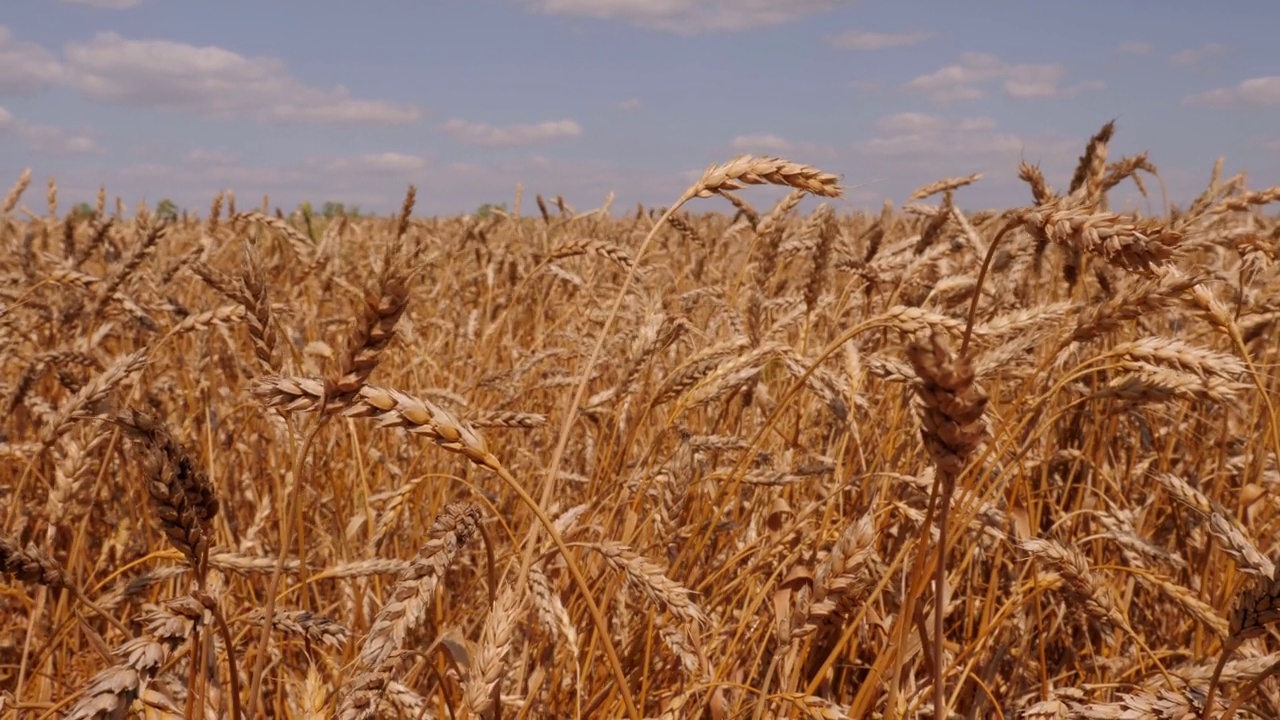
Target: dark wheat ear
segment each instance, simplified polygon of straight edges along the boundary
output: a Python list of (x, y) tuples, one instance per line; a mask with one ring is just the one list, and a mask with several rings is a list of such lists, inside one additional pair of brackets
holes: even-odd
[(366, 290), (362, 312), (346, 342), (337, 373), (329, 380), (327, 389), (331, 402), (326, 408), (336, 409), (350, 403), (367, 383), (383, 354), (395, 336), (395, 327), (407, 307), (410, 295), (409, 276), (403, 255), (398, 250), (398, 240), (396, 245), (389, 246), (376, 282)]
[[(17, 541), (0, 535), (0, 573), (11, 575), (22, 582), (39, 585), (55, 591), (65, 589), (79, 602), (103, 618), (126, 637), (130, 634), (121, 621), (114, 616), (109, 614), (103, 606), (89, 598), (50, 554), (29, 543), (24, 550)], [(99, 637), (98, 642), (103, 643)]]
[(212, 533), (212, 521), (219, 511), (219, 503), (214, 486), (198, 460), (173, 435), (167, 426), (158, 419), (135, 410), (128, 410), (113, 418), (114, 422), (127, 430), (143, 448), (142, 462), (147, 490), (156, 504), (156, 512), (162, 528), (169, 540), (186, 558), (202, 583), (207, 569), (207, 555)]
[[(1229, 632), (1223, 643), (1223, 648), (1210, 680), (1207, 694), (1206, 709), (1200, 716), (1206, 720), (1210, 717), (1209, 708), (1215, 696), (1223, 671), (1232, 655), (1249, 639), (1263, 636), (1268, 626), (1280, 621), (1280, 565), (1275, 565), (1271, 576), (1259, 578), (1251, 588), (1240, 595), (1229, 617)], [(1252, 684), (1255, 685), (1280, 668), (1280, 665), (1273, 664), (1268, 670), (1258, 675)]]
[(66, 585), (67, 578), (61, 566), (46, 553), (30, 544), (24, 550), (18, 543), (9, 538), (0, 536), (0, 572), (12, 575), (22, 582), (42, 585), (55, 590)]
[(1091, 137), (1084, 154), (1080, 157), (1069, 187), (1069, 193), (1075, 195), (1087, 205), (1096, 205), (1101, 199), (1102, 187), (1108, 154), (1108, 145), (1115, 132), (1115, 121), (1111, 120), (1104, 125), (1095, 135)]
[(1234, 650), (1247, 639), (1263, 635), (1267, 626), (1280, 621), (1280, 565), (1277, 565), (1273, 577), (1260, 579), (1247, 591), (1240, 596), (1230, 616), (1230, 634), (1226, 644), (1229, 649)]
[(940, 478), (951, 483), (963, 469), (969, 456), (983, 441), (985, 434), (983, 419), (988, 400), (987, 393), (976, 383), (973, 367), (967, 359), (958, 357), (952, 352), (948, 339), (943, 333), (931, 332), (927, 338), (915, 340), (908, 348), (908, 359), (920, 380), (916, 390), (923, 404), (921, 415), (923, 440), (938, 469)]

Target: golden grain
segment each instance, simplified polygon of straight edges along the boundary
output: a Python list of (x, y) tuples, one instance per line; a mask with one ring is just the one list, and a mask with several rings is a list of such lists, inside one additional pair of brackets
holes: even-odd
[[(1280, 521), (1277, 396), (1280, 223), (1270, 212), (1280, 188), (1252, 188), (1216, 167), (1203, 194), (1159, 216), (1117, 211), (1108, 201), (1119, 189), (1160, 175), (1144, 153), (1109, 161), (1110, 123), (1092, 138), (1060, 196), (1038, 166), (1008, 168), (1031, 188), (1026, 206), (972, 214), (961, 209), (977, 174), (924, 183), (904, 206), (796, 212), (804, 196), (840, 197), (840, 178), (801, 162), (748, 156), (710, 167), (668, 211), (576, 211), (556, 194), (535, 195), (539, 214), (416, 218), (412, 188), (392, 216), (361, 218), (236, 209), (233, 192), (218, 193), (204, 218), (108, 215), (104, 189), (94, 216), (59, 215), (59, 187), (51, 182), (38, 215), (22, 206), (32, 175), (24, 172), (0, 206), (0, 241), (11, 260), (0, 287), (0, 492), (5, 499), (0, 568), (11, 583), (0, 606), (0, 715), (108, 718), (140, 712), (253, 717), (543, 717), (914, 717), (949, 711), (968, 717), (1084, 718), (1221, 715), (1232, 703), (1280, 717), (1266, 632), (1280, 615), (1274, 554)], [(750, 185), (775, 185), (777, 202), (761, 212), (735, 193)], [(728, 215), (685, 207), (720, 195)], [(932, 491), (955, 500), (929, 515)]]

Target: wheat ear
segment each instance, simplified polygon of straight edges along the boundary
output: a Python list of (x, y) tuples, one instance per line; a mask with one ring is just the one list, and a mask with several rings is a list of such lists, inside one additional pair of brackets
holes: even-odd
[(379, 696), (390, 678), (393, 661), (401, 649), (407, 635), (425, 619), (425, 613), (439, 583), (460, 549), (477, 532), (480, 515), (479, 507), (459, 501), (445, 507), (430, 528), (430, 538), (407, 568), (402, 572), (390, 597), (379, 612), (364, 639), (353, 671), (340, 693), (338, 716), (341, 720), (369, 719), (376, 712)]
[(938, 471), (933, 493), (939, 500), (938, 527), (938, 548), (935, 580), (934, 617), (934, 700), (936, 717), (947, 717), (944, 672), (944, 630), (947, 541), (950, 502), (955, 485), (971, 454), (985, 438), (985, 427), (983, 420), (988, 398), (985, 392), (975, 381), (973, 367), (967, 359), (953, 355), (945, 335), (933, 331), (927, 339), (914, 341), (908, 348), (908, 359), (920, 380), (917, 392), (923, 403), (921, 437)]

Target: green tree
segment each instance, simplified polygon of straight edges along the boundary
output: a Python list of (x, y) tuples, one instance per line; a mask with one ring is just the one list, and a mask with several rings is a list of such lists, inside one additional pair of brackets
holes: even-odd
[(489, 203), (484, 203), (475, 211), (475, 215), (482, 218), (487, 218), (493, 215), (497, 211), (505, 214), (508, 212), (506, 203), (495, 204)]
[(87, 202), (81, 202), (74, 206), (72, 213), (73, 217), (80, 219), (91, 217), (95, 214), (94, 206)]
[(323, 217), (331, 219), (337, 217), (344, 216), (352, 218), (357, 218), (360, 214), (360, 208), (356, 204), (349, 207), (342, 203), (334, 201), (327, 201), (322, 205), (321, 214)]
[(177, 221), (179, 214), (179, 209), (173, 201), (165, 197), (157, 203), (155, 214), (157, 219), (169, 221)]

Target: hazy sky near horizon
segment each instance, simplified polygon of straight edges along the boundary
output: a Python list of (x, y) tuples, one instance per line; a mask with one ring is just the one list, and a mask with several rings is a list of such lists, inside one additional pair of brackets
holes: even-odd
[[(202, 210), (219, 189), (230, 188), (249, 205), (268, 193), (278, 206), (335, 200), (389, 213), (413, 182), (422, 213), (464, 213), (484, 202), (511, 202), (520, 182), (526, 197), (561, 194), (579, 210), (599, 206), (612, 190), (619, 208), (672, 202), (703, 167), (745, 153), (778, 155), (838, 173), (851, 188), (843, 208), (877, 208), (886, 197), (901, 203), (915, 187), (943, 177), (983, 172), (983, 181), (956, 196), (968, 208), (1025, 204), (1030, 196), (1015, 174), (1019, 159), (1041, 164), (1053, 185), (1064, 186), (1087, 138), (1109, 119), (1118, 119), (1112, 159), (1147, 150), (1174, 202), (1184, 202), (1203, 188), (1216, 157), (1225, 156), (1227, 173), (1248, 170), (1252, 187), (1280, 184), (1280, 57), (1273, 48), (1280, 3), (1248, 0), (1219, 5), (1196, 2), (1084, 2), (808, 0), (434, 0), (427, 2), (182, 2), (178, 0), (6, 0), (0, 12), (0, 164), (13, 179), (28, 166), (40, 182), (53, 176), (66, 203), (91, 199), (100, 184), (129, 203), (167, 198)], [(722, 201), (700, 200), (691, 209), (721, 209)]]

